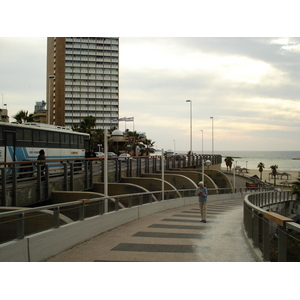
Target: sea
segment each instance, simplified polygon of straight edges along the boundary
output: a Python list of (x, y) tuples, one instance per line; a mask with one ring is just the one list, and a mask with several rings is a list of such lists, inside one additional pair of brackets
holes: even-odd
[[(261, 161), (265, 166), (265, 170), (270, 170), (270, 166), (274, 165), (278, 165), (278, 171), (300, 171), (300, 151), (216, 151), (213, 153), (222, 155), (222, 163), (221, 167), (227, 168), (224, 160), (228, 155), (234, 159), (233, 163), (242, 168), (244, 167), (250, 169), (258, 169), (258, 165)], [(189, 151), (178, 151), (178, 154), (187, 154)], [(195, 151), (196, 154), (201, 154), (201, 151)], [(211, 154), (206, 152), (203, 154)]]

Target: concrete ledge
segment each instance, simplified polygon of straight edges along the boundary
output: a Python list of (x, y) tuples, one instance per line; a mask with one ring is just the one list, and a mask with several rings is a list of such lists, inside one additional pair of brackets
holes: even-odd
[(27, 262), (30, 260), (29, 256), (28, 247), (27, 245), (28, 241), (27, 239), (23, 239), (21, 240), (11, 241), (7, 243), (3, 244), (0, 244), (0, 261), (3, 262)]

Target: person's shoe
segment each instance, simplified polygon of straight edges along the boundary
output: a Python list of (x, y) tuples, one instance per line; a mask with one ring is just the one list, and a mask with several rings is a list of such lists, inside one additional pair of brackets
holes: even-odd
[(206, 220), (203, 220), (203, 223), (206, 223)]

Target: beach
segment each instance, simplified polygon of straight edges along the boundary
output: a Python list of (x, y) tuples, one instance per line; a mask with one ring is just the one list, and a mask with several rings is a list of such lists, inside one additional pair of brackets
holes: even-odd
[[(287, 171), (278, 169), (277, 172), (280, 173), (285, 173), (290, 174), (289, 178), (285, 175), (281, 177), (280, 175), (276, 180), (276, 185), (280, 185), (282, 181), (283, 182), (289, 181), (288, 182), (290, 183), (297, 180), (299, 176), (299, 171)], [(262, 173), (262, 181), (270, 182), (272, 184), (274, 183), (274, 179), (270, 176), (268, 175), (271, 173), (271, 169), (264, 169)], [(259, 179), (261, 174), (258, 170), (259, 169), (248, 169), (248, 173), (244, 173), (245, 176), (250, 177), (257, 175)], [(223, 172), (224, 171), (228, 170), (226, 168), (222, 168)]]

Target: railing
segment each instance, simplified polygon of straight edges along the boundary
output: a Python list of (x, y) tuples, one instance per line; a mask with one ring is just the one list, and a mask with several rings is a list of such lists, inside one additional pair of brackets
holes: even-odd
[[(99, 173), (102, 181), (104, 180), (104, 164), (103, 159), (99, 158), (77, 159), (64, 159), (41, 161), (28, 161), (5, 163), (0, 163), (0, 206), (17, 206), (19, 202), (17, 196), (17, 190), (20, 185), (24, 183), (36, 185), (37, 201), (46, 201), (49, 197), (49, 191), (50, 185), (49, 181), (52, 176), (61, 176), (64, 182), (64, 191), (74, 191), (74, 181), (75, 175), (80, 174), (84, 177), (84, 190), (88, 190), (92, 188), (93, 177), (93, 173)], [(139, 156), (129, 160), (126, 165), (116, 158), (109, 158), (110, 167), (109, 172), (113, 174), (115, 183), (120, 180), (122, 171), (124, 171), (127, 177), (135, 176), (139, 176), (143, 173), (155, 173), (162, 170), (162, 165), (161, 156), (157, 156), (141, 157)], [(165, 169), (169, 170), (177, 168), (185, 168), (201, 166), (202, 162), (202, 155), (196, 155), (190, 156), (184, 155), (172, 156), (165, 156)], [(215, 164), (221, 163), (221, 155), (204, 155), (204, 160), (210, 159)], [(7, 190), (11, 190), (10, 198), (8, 201)], [(42, 167), (44, 164), (44, 171)]]
[[(63, 225), (74, 222), (83, 220), (94, 216), (101, 215), (109, 212), (154, 202), (162, 200), (162, 191), (155, 191), (157, 192), (131, 194), (87, 199), (65, 203), (49, 205), (35, 208), (18, 209), (10, 211), (2, 212), (0, 214), (0, 243), (4, 243), (16, 239), (22, 239), (26, 236), (52, 228), (57, 228)], [(179, 195), (174, 190), (164, 192), (164, 200), (174, 199), (179, 196), (188, 197), (195, 196), (195, 190), (181, 190)]]
[[(75, 201), (32, 208), (19, 209), (7, 211), (0, 209), (0, 244), (17, 239), (22, 239), (26, 236), (53, 228), (58, 228), (63, 225), (79, 221), (99, 215), (102, 215), (106, 213), (136, 206), (162, 201), (163, 198), (166, 201), (173, 199), (191, 197), (195, 196), (195, 189), (186, 189), (182, 190), (168, 190), (164, 191), (164, 196), (162, 199), (162, 191), (129, 194), (95, 198)], [(231, 189), (217, 189), (220, 194), (231, 192)], [(218, 192), (214, 189), (208, 189), (208, 194), (212, 195)]]
[(248, 237), (252, 242), (255, 250), (258, 250), (264, 261), (277, 261), (281, 262), (290, 261), (300, 261), (300, 224), (297, 223), (292, 219), (280, 214), (271, 211), (274, 205), (283, 207), (284, 213), (286, 215), (293, 212), (292, 206), (295, 200), (291, 195), (289, 191), (272, 191), (274, 192), (255, 193), (247, 195), (244, 200), (244, 228)]

